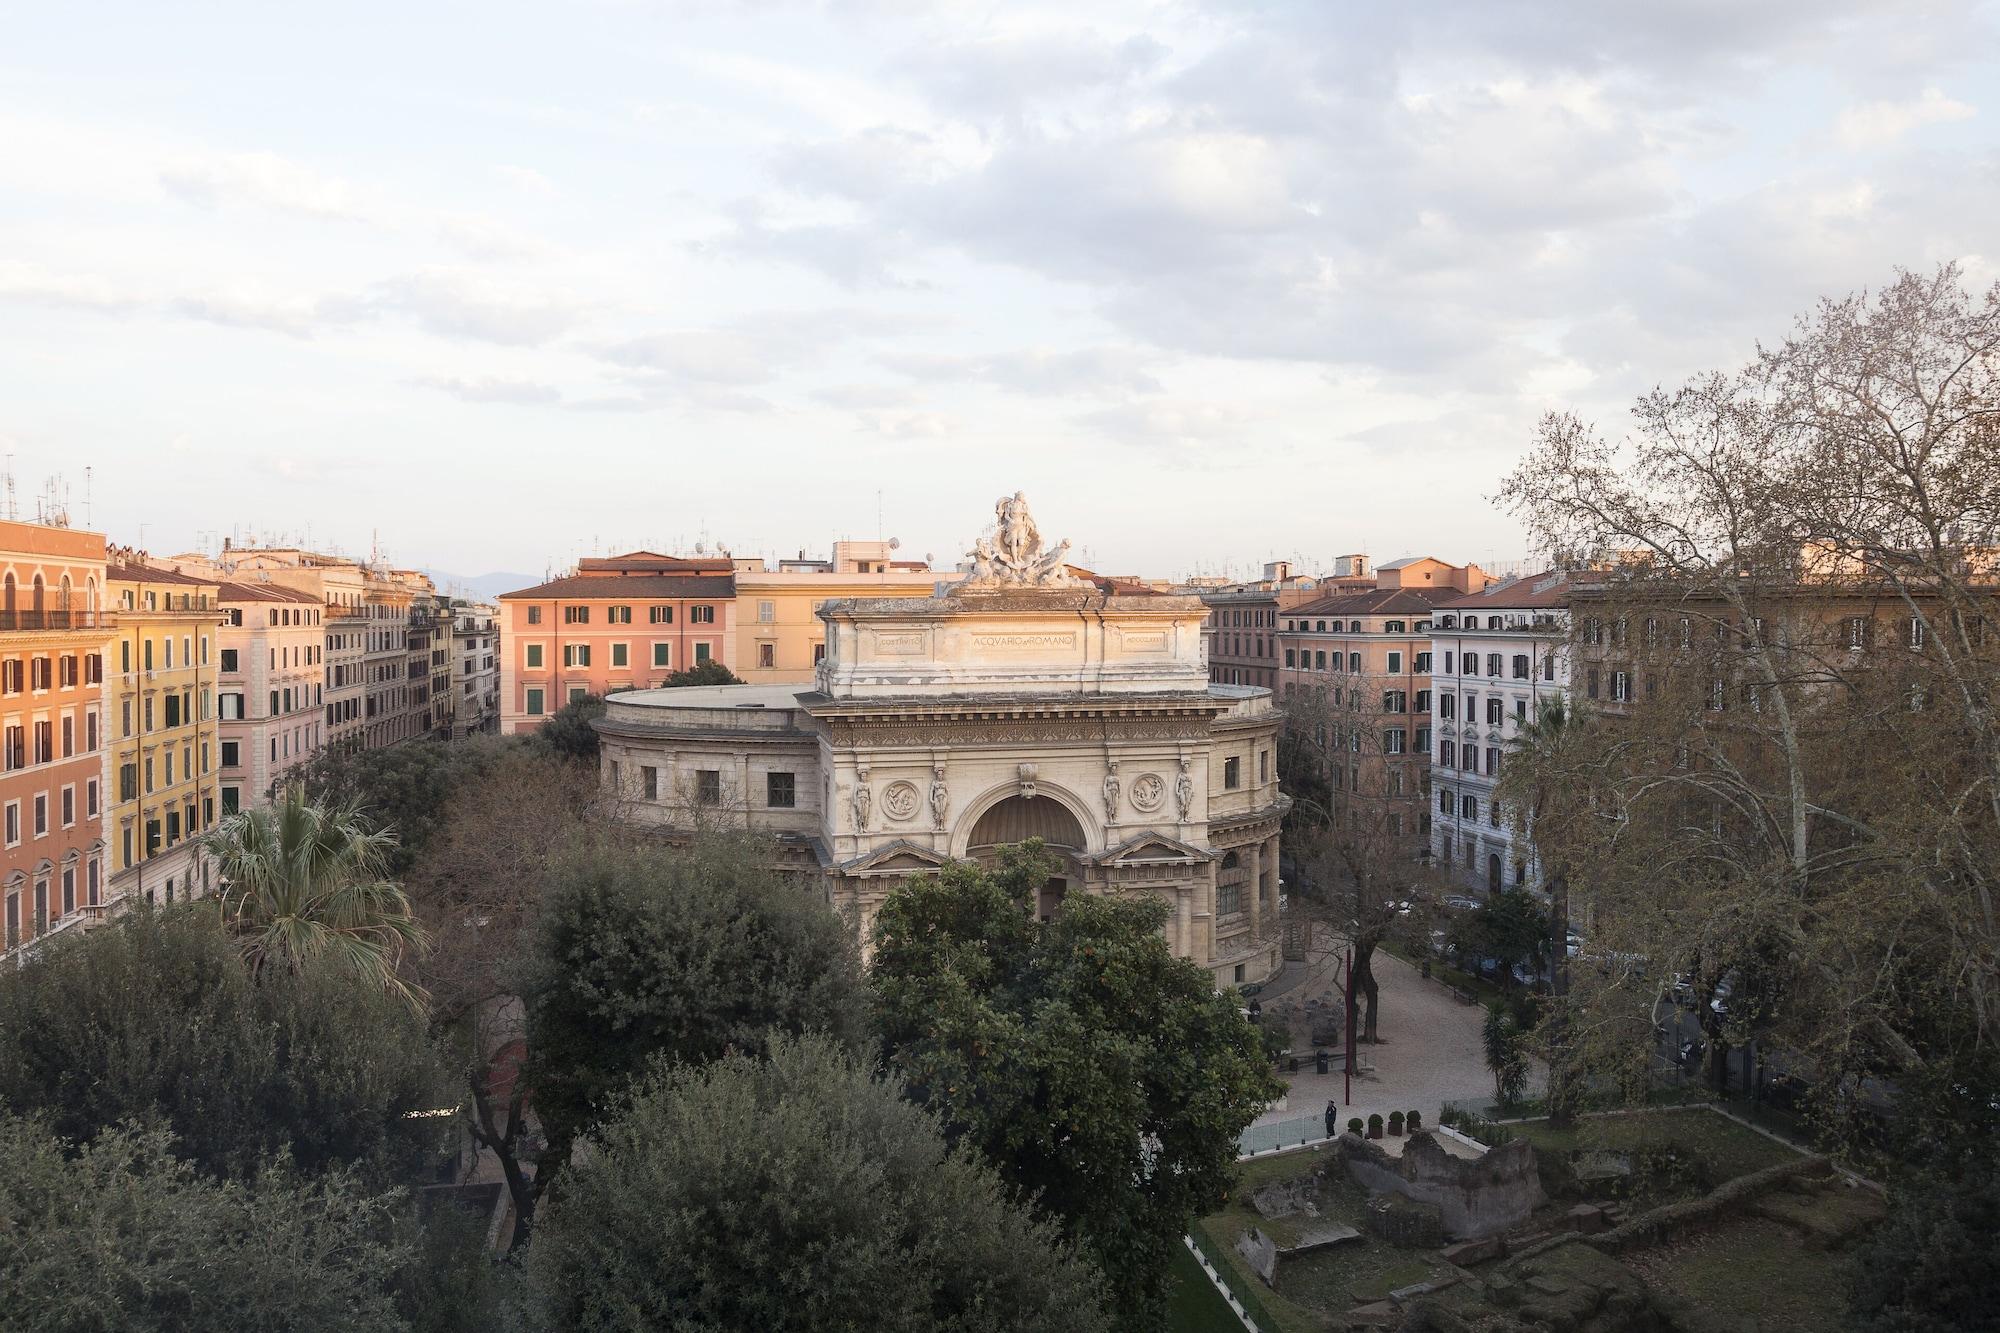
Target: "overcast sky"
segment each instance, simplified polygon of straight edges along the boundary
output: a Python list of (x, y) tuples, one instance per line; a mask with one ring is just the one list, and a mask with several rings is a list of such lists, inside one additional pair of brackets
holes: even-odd
[(1743, 358), (1814, 300), (1955, 257), (1980, 284), (2000, 278), (2000, 63), (1993, 6), (1906, 0), (1703, 0), (1699, 3), (896, 3), (259, 4), (12, 4), (0, 40), (0, 430), (26, 514), (44, 478), (62, 472), (79, 522), (89, 464), (94, 526), (165, 553), (223, 533), (285, 535), (471, 575), (642, 545), (776, 554), (878, 532), (950, 561), (972, 540), (1001, 492), (1026, 489), (1042, 526), (1107, 571), (1170, 574), (1356, 551), (1494, 560), (1526, 555), (1517, 526), (1487, 500), (1545, 409), (1573, 406), (1617, 429), (1635, 392)]

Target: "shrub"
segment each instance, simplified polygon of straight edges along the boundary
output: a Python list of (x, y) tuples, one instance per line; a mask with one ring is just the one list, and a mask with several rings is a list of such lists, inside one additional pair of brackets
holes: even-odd
[(1347, 1130), (1352, 1133), (1359, 1135), (1364, 1132), (1364, 1122), (1358, 1117), (1352, 1117), (1347, 1122)]
[(1401, 1136), (1404, 1128), (1404, 1117), (1402, 1112), (1398, 1111), (1390, 1113), (1387, 1124), (1388, 1132), (1391, 1136)]
[(1383, 1135), (1384, 1123), (1383, 1118), (1379, 1113), (1371, 1113), (1367, 1121), (1367, 1136), (1371, 1139), (1380, 1139)]
[(1416, 1110), (1410, 1110), (1406, 1116), (1406, 1126), (1411, 1133), (1417, 1132), (1423, 1126), (1420, 1112)]

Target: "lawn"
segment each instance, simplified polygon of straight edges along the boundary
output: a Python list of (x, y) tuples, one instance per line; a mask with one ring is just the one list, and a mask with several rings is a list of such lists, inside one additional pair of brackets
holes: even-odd
[(1796, 1230), (1760, 1216), (1745, 1216), (1682, 1237), (1669, 1244), (1624, 1256), (1625, 1262), (1656, 1290), (1684, 1300), (1701, 1312), (1721, 1320), (1762, 1328), (1822, 1329), (1839, 1327), (1845, 1309), (1844, 1292), (1850, 1258), (1836, 1251), (1807, 1249)]
[[(1241, 1165), (1241, 1181), (1226, 1208), (1197, 1222), (1196, 1237), (1261, 1327), (1292, 1333), (1305, 1333), (1325, 1327), (1324, 1314), (1344, 1311), (1359, 1302), (1381, 1298), (1394, 1289), (1420, 1282), (1440, 1273), (1425, 1253), (1393, 1247), (1368, 1236), (1279, 1265), (1277, 1291), (1265, 1286), (1234, 1251), (1235, 1240), (1247, 1227), (1256, 1226), (1283, 1244), (1294, 1238), (1298, 1225), (1261, 1218), (1249, 1204), (1249, 1197), (1265, 1183), (1311, 1173), (1330, 1158), (1325, 1152), (1306, 1151), (1258, 1159)], [(1367, 1195), (1358, 1185), (1344, 1179), (1323, 1184), (1317, 1196), (1321, 1219), (1361, 1226)]]
[(1697, 1107), (1616, 1115), (1582, 1117), (1570, 1129), (1556, 1130), (1545, 1121), (1530, 1121), (1507, 1126), (1515, 1135), (1532, 1142), (1540, 1153), (1598, 1149), (1636, 1154), (1643, 1151), (1656, 1156), (1672, 1149), (1696, 1165), (1679, 1178), (1654, 1179), (1655, 1190), (1638, 1202), (1648, 1206), (1702, 1194), (1728, 1180), (1785, 1161), (1796, 1160), (1798, 1154), (1787, 1147), (1715, 1113)]
[(1239, 1333), (1243, 1325), (1190, 1253), (1182, 1246), (1177, 1245), (1171, 1270), (1173, 1285), (1169, 1299), (1167, 1333)]

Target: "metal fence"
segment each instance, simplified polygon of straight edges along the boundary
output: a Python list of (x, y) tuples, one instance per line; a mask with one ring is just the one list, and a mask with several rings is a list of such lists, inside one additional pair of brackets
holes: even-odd
[(1254, 1125), (1244, 1131), (1239, 1140), (1239, 1156), (1248, 1156), (1285, 1148), (1295, 1148), (1328, 1138), (1323, 1115), (1312, 1115), (1261, 1125)]

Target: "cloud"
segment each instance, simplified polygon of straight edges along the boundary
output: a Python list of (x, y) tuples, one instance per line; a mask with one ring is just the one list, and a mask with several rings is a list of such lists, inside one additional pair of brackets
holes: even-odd
[(559, 192), (551, 179), (539, 171), (523, 166), (508, 164), (494, 166), (494, 175), (504, 182), (523, 192), (544, 197), (551, 197)]
[(530, 381), (496, 377), (482, 377), (471, 379), (452, 377), (421, 377), (409, 381), (412, 385), (446, 393), (465, 402), (486, 404), (547, 405), (561, 403), (563, 395), (555, 386)]
[(141, 308), (152, 298), (124, 283), (95, 274), (58, 272), (39, 265), (16, 260), (0, 260), (0, 301), (109, 313), (121, 313)]
[(885, 366), (919, 380), (981, 382), (1015, 392), (1032, 395), (1113, 395), (1159, 393), (1163, 386), (1147, 367), (1148, 358), (1128, 347), (1095, 347), (1071, 350), (1035, 349), (974, 355), (910, 352), (884, 354), (880, 359)]
[(1928, 87), (1917, 98), (1901, 102), (1875, 101), (1848, 108), (1842, 112), (1836, 127), (1836, 137), (1842, 146), (1857, 151), (1879, 148), (1897, 141), (1912, 130), (1928, 125), (1969, 119), (1976, 114), (1976, 107), (1945, 96), (1937, 87)]
[(268, 151), (183, 156), (163, 167), (159, 174), (160, 184), (173, 195), (208, 209), (244, 202), (312, 217), (369, 221), (380, 220), (383, 206), (354, 184), (313, 170)]
[(427, 330), (440, 336), (514, 346), (536, 346), (550, 341), (575, 325), (585, 312), (584, 303), (525, 287), (502, 283), (486, 275), (452, 270), (430, 270), (398, 276), (378, 284), (367, 299), (375, 308), (409, 315)]

